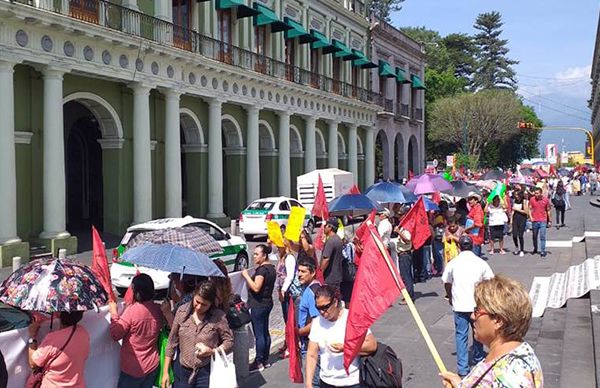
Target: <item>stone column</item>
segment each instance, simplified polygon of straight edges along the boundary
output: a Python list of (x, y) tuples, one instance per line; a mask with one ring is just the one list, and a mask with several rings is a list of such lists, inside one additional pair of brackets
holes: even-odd
[(179, 111), (180, 92), (172, 90), (164, 90), (166, 106), (165, 113), (165, 215), (168, 217), (178, 218), (182, 216), (182, 187), (181, 164), (180, 114)]
[(43, 117), (43, 231), (40, 235), (41, 238), (65, 238), (71, 236), (66, 230), (66, 199), (64, 143), (63, 112), (63, 70), (48, 67), (43, 70), (44, 86)]
[(316, 118), (313, 116), (307, 116), (305, 120), (305, 158), (304, 162), (305, 172), (309, 172), (317, 169), (316, 148)]
[[(284, 32), (279, 32), (277, 33), (271, 34), (272, 41), (275, 48), (275, 52), (273, 56), (277, 61), (284, 61)], [(274, 1), (274, 10), (275, 14), (283, 21), (282, 10), (282, 1)]]
[(279, 166), (278, 180), (279, 190), (279, 195), (289, 197), (291, 189), (290, 164), (290, 112), (284, 111), (279, 113), (279, 156), (278, 160)]
[(247, 115), (247, 136), (246, 147), (247, 151), (246, 156), (246, 202), (250, 203), (260, 197), (260, 172), (259, 137), (259, 114), (260, 108), (255, 105), (246, 107)]
[(349, 132), (348, 143), (348, 166), (349, 170), (353, 175), (355, 184), (358, 182), (358, 161), (357, 125), (355, 124), (348, 124)]
[(224, 218), (223, 207), (223, 179), (222, 132), (222, 108), (223, 100), (214, 98), (209, 100), (209, 119), (208, 142), (208, 170), (209, 174), (208, 179), (208, 218)]
[(15, 148), (14, 119), (14, 83), (13, 76), (15, 63), (10, 62), (0, 61), (0, 106), (4, 110), (0, 117), (0, 159), (0, 201), (0, 244), (14, 243), (20, 241), (17, 235), (17, 202)]
[(328, 120), (328, 162), (329, 168), (338, 168), (338, 126), (339, 122), (334, 120)]
[(152, 168), (150, 129), (150, 117), (149, 96), (151, 88), (147, 85), (139, 83), (135, 83), (130, 85), (134, 93), (133, 102), (133, 175), (134, 179), (133, 186), (133, 223), (140, 223), (148, 221), (152, 219)]
[(365, 188), (370, 186), (374, 183), (375, 177), (375, 140), (374, 142), (375, 135), (375, 131), (373, 127), (369, 127), (366, 131), (366, 142), (364, 151), (365, 155)]

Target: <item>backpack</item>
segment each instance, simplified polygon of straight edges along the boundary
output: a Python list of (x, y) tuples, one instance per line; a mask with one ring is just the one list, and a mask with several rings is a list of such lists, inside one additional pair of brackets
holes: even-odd
[(564, 207), (565, 205), (565, 203), (564, 194), (555, 194), (553, 199), (552, 200), (553, 205), (556, 207)]
[(241, 298), (239, 294), (232, 294), (229, 301), (229, 306), (226, 312), (226, 318), (231, 329), (236, 329), (240, 328), (246, 324), (251, 322), (251, 316), (247, 305)]
[(362, 356), (360, 359), (361, 363), (359, 368), (360, 376), (360, 386), (370, 388), (402, 388), (402, 363), (395, 353), (392, 348), (382, 343), (378, 342), (376, 352), (368, 356)]

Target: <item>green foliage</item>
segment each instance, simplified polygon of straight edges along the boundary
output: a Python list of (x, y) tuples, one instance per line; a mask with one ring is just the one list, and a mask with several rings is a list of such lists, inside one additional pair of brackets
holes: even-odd
[(478, 168), (479, 161), (477, 157), (474, 155), (467, 155), (460, 152), (454, 154), (455, 156), (454, 162), (456, 167), (458, 168), (462, 166), (466, 168), (469, 168), (473, 170)]
[(473, 76), (472, 85), (472, 90), (476, 90), (496, 88), (504, 88), (515, 90), (517, 86), (516, 75), (511, 66), (518, 63), (518, 61), (512, 60), (507, 57), (509, 50), (507, 46), (509, 40), (500, 39), (502, 23), (500, 12), (483, 13), (478, 16), (474, 26), (475, 30), (481, 31), (474, 36), (474, 41), (478, 48), (475, 55), (476, 65)]
[(477, 48), (472, 38), (466, 34), (458, 33), (454, 33), (446, 36), (442, 41), (447, 51), (448, 55), (449, 63), (453, 64), (454, 68), (454, 75), (466, 83), (469, 82), (473, 74), (475, 66), (475, 61), (474, 57), (477, 52)]
[(401, 11), (401, 5), (405, 0), (371, 0), (369, 7), (370, 15), (375, 16), (376, 18), (384, 20), (389, 23), (391, 21), (390, 16), (392, 12)]

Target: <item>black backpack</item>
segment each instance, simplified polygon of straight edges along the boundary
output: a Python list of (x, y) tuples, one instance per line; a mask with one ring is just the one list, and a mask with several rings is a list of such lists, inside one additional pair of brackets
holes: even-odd
[(362, 356), (360, 359), (360, 386), (370, 388), (402, 388), (402, 363), (395, 353), (392, 348), (382, 343), (378, 342), (376, 352), (368, 356)]
[(251, 317), (248, 306), (241, 298), (239, 294), (232, 294), (229, 301), (229, 306), (226, 312), (226, 318), (231, 329), (238, 329), (250, 322), (251, 322)]

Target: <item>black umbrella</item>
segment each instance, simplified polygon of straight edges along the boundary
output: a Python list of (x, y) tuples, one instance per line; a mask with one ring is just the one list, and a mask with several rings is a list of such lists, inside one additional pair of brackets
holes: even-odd
[(482, 180), (503, 180), (507, 178), (507, 175), (503, 172), (499, 170), (494, 169), (489, 171), (482, 175), (479, 179)]
[(535, 169), (531, 168), (522, 168), (521, 170), (520, 168), (520, 173), (524, 176), (533, 176), (535, 173)]
[(466, 198), (468, 197), (470, 193), (475, 192), (480, 195), (480, 190), (476, 186), (460, 180), (450, 182), (453, 188), (442, 192), (455, 197)]

